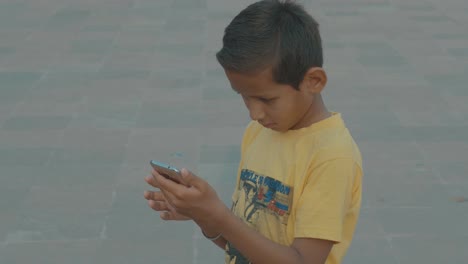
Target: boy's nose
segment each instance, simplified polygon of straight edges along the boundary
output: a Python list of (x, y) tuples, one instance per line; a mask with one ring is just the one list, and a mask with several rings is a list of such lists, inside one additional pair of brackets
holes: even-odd
[(262, 106), (258, 104), (251, 104), (249, 108), (249, 111), (250, 117), (252, 120), (259, 121), (263, 120), (265, 116), (265, 113)]

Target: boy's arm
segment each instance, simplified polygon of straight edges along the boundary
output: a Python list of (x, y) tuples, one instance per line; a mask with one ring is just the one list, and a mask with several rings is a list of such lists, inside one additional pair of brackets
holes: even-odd
[[(209, 239), (216, 245), (222, 249), (225, 250), (226, 248), (227, 240), (222, 236), (218, 234), (221, 234), (217, 231), (215, 231), (211, 228), (207, 227), (204, 229), (200, 226), (201, 229), (204, 236), (208, 239)], [(209, 238), (216, 238), (217, 236), (218, 238), (214, 240)], [(231, 211), (233, 206), (234, 205), (231, 205)]]
[[(323, 193), (324, 189), (314, 187), (326, 187), (313, 181), (308, 183), (305, 191), (308, 195), (302, 195), (298, 210), (299, 215), (296, 215), (296, 238), (291, 246), (284, 246), (270, 240), (257, 232), (232, 213), (229, 209), (218, 197), (215, 190), (204, 180), (182, 168), (182, 176), (184, 185), (174, 183), (155, 172), (155, 178), (168, 201), (178, 213), (192, 218), (208, 236), (215, 236), (219, 234), (251, 262), (256, 264), (269, 263), (267, 264), (284, 263), (319, 263), (323, 264), (326, 260), (334, 243), (341, 240), (343, 218), (348, 203), (340, 198), (345, 195), (350, 177), (345, 176), (350, 171), (348, 166), (344, 166), (343, 162), (331, 162), (317, 170), (323, 176), (319, 182), (327, 182), (327, 191)], [(310, 208), (309, 197), (316, 201), (324, 201), (318, 208)], [(336, 180), (331, 181), (329, 175), (334, 176)], [(326, 221), (333, 221), (330, 226)], [(318, 222), (315, 218), (321, 218)], [(317, 195), (322, 199), (317, 199)]]
[[(323, 264), (327, 258), (334, 242), (320, 239), (304, 238), (296, 238), (291, 246), (287, 246), (281, 245), (268, 239), (254, 230), (237, 217), (225, 206), (222, 213), (217, 214), (221, 220), (214, 226), (212, 224), (211, 229), (221, 232), (223, 239), (217, 242), (224, 242), (228, 241), (251, 262), (257, 264), (282, 264), (286, 263), (291, 264), (300, 264), (304, 263), (313, 264), (318, 263)], [(199, 224), (203, 228), (203, 224)]]
[[(226, 244), (227, 244), (227, 240), (222, 236), (221, 236), (215, 240), (211, 240), (212, 242), (220, 248), (224, 250), (225, 250)], [(208, 237), (212, 237), (214, 238), (218, 236), (220, 234), (215, 231), (210, 230), (210, 228), (204, 228), (206, 229), (201, 228), (203, 233)]]

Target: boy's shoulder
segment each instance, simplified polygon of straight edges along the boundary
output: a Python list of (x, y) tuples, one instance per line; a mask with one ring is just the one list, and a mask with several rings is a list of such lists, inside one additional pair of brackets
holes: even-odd
[[(362, 158), (359, 148), (347, 127), (340, 113), (334, 113), (333, 117), (320, 124), (320, 129), (310, 127), (303, 129), (297, 133), (292, 133), (283, 146), (289, 145), (295, 149), (293, 153), (300, 153), (305, 156), (310, 158), (314, 157), (315, 161), (320, 163), (340, 158), (349, 158), (355, 160), (358, 164), (362, 164)], [(242, 143), (243, 150), (255, 141), (264, 130), (269, 130), (256, 121), (250, 121), (245, 130)], [(278, 137), (270, 137), (264, 138), (260, 136), (264, 140), (278, 140)], [(264, 134), (268, 135), (269, 133)]]

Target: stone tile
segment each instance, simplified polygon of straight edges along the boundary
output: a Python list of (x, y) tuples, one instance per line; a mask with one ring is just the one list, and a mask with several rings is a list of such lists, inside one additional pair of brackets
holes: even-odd
[(125, 147), (97, 148), (89, 148), (69, 147), (67, 148), (63, 148), (53, 153), (53, 154), (50, 158), (49, 162), (52, 166), (56, 166), (58, 164), (62, 164), (68, 166), (72, 166), (76, 164), (80, 164), (83, 166), (89, 166), (94, 167), (102, 165), (107, 166), (120, 166), (124, 159), (125, 153)]
[(447, 161), (451, 162), (460, 161), (466, 161), (466, 154), (468, 150), (468, 143), (464, 140), (457, 141), (455, 140), (448, 140), (440, 142), (422, 142), (418, 144), (423, 154), (427, 160), (432, 161)]
[(468, 167), (465, 161), (444, 161), (438, 162), (436, 161), (432, 163), (435, 171), (445, 182), (453, 184), (464, 184), (468, 183)]
[(159, 34), (150, 34), (138, 32), (130, 31), (125, 31), (120, 33), (113, 43), (112, 48), (120, 52), (146, 52), (150, 53), (155, 52), (159, 41), (161, 37)]
[(102, 69), (112, 71), (127, 71), (125, 70), (131, 71), (136, 69), (139, 70), (148, 70), (151, 65), (151, 56), (146, 53), (148, 52), (134, 51), (117, 51), (113, 50), (110, 56), (106, 57), (102, 65)]
[[(415, 55), (411, 57), (411, 65), (416, 68), (417, 72), (426, 76), (445, 74), (464, 74), (466, 63), (455, 58), (447, 56), (446, 54), (439, 54), (442, 52), (446, 53), (441, 47), (440, 51), (432, 53), (441, 55), (429, 55), (419, 56)], [(434, 88), (441, 90), (445, 90), (445, 86), (439, 87), (438, 86)], [(412, 51), (408, 53), (414, 53)]]
[(202, 77), (202, 71), (189, 71), (182, 75), (177, 75), (175, 71), (160, 71), (158, 70), (153, 73), (149, 80), (150, 86), (145, 95), (145, 99), (158, 101), (167, 100), (172, 102), (183, 101), (192, 101), (196, 102), (198, 101), (193, 99), (201, 99), (202, 88), (200, 89)]
[(468, 114), (468, 106), (466, 103), (467, 99), (468, 101), (468, 96), (456, 96), (444, 94), (442, 96), (447, 102), (450, 109), (449, 111), (455, 116), (459, 117), (461, 119), (467, 120)]
[(426, 12), (431, 12), (435, 10), (435, 8), (431, 3), (423, 2), (421, 3), (402, 3), (397, 5), (399, 10), (403, 12), (411, 11)]
[(0, 228), (0, 239), (1, 243), (0, 250), (0, 261), (5, 251), (4, 249), (5, 245), (4, 241), (8, 233), (15, 226), (17, 219), (17, 215), (15, 210), (11, 211), (7, 210), (3, 210), (1, 211), (0, 212), (0, 219), (1, 223)]
[(409, 183), (405, 184), (397, 183), (385, 183), (381, 180), (379, 184), (373, 184), (370, 192), (369, 199), (370, 206), (381, 207), (416, 207), (420, 206), (429, 207), (433, 206), (438, 207), (448, 206), (453, 204), (453, 197), (448, 190), (447, 186), (446, 186), (441, 183), (421, 183), (413, 184)]
[(130, 129), (109, 129), (89, 128), (83, 127), (85, 128), (69, 128), (64, 131), (63, 146), (67, 148), (86, 149), (118, 149), (126, 146), (130, 132)]
[(25, 130), (7, 129), (0, 129), (0, 146), (5, 147), (9, 147), (16, 148), (20, 147), (24, 148), (39, 147), (49, 147), (60, 148), (62, 138), (63, 134), (63, 130), (59, 129), (54, 130), (46, 129)]
[(467, 34), (463, 32), (457, 33), (459, 32), (440, 32), (433, 34), (432, 38), (443, 40), (468, 40), (468, 34)]
[(409, 17), (410, 20), (418, 22), (442, 22), (451, 21), (450, 17), (442, 15), (435, 15), (430, 14), (426, 15), (414, 15)]
[(113, 37), (94, 37), (92, 38), (78, 39), (72, 42), (71, 43), (71, 47), (70, 51), (76, 53), (82, 54), (91, 53), (103, 53), (109, 50), (111, 47), (113, 43), (114, 39)]
[(212, 81), (208, 81), (205, 83), (203, 83), (203, 99), (206, 100), (225, 100), (238, 99), (240, 96), (234, 91), (230, 88), (230, 85), (227, 79), (220, 79), (222, 80)]
[(40, 264), (51, 264), (68, 263), (72, 264), (87, 263), (93, 263), (92, 258), (96, 253), (98, 246), (101, 242), (98, 240), (82, 240), (78, 241), (47, 241), (24, 243), (17, 243), (8, 245), (1, 249), (0, 250), (0, 261), (3, 263), (27, 263), (32, 262)]
[(136, 127), (143, 128), (156, 128), (171, 127), (175, 128), (190, 127), (194, 127), (201, 122), (202, 118), (200, 106), (192, 102), (186, 102), (190, 105), (184, 104), (177, 104), (174, 102), (163, 103), (161, 100), (157, 102), (143, 102), (142, 107), (137, 119)]
[(4, 47), (14, 47), (18, 45), (24, 41), (27, 37), (31, 35), (33, 30), (32, 29), (2, 28), (4, 29), (0, 29), (0, 36), (2, 39), (2, 44), (0, 44)]
[(72, 118), (71, 116), (14, 116), (5, 121), (1, 127), (5, 130), (14, 130), (18, 131), (33, 130), (37, 130), (41, 131), (48, 130), (58, 130), (66, 128), (70, 122)]
[(246, 127), (242, 126), (222, 126), (224, 127), (202, 128), (201, 127), (202, 143), (208, 145), (240, 145), (242, 141), (242, 137)]
[(399, 263), (395, 255), (391, 246), (385, 238), (368, 237), (354, 239), (348, 253), (345, 257), (343, 261), (344, 264), (357, 262), (362, 263), (368, 263), (368, 264), (377, 262), (382, 263), (395, 264)]
[(238, 163), (240, 158), (240, 146), (238, 145), (224, 146), (206, 145), (201, 146), (200, 163), (208, 163), (206, 164), (215, 163)]
[(424, 156), (423, 156), (421, 151), (418, 147), (418, 144), (414, 142), (402, 141), (392, 141), (388, 142), (384, 141), (367, 141), (363, 140), (359, 142), (359, 146), (364, 159), (370, 161), (364, 165), (375, 166), (376, 169), (382, 164), (388, 162), (413, 162), (416, 166), (417, 162), (422, 161)]
[(113, 200), (113, 188), (110, 184), (106, 187), (97, 185), (95, 186), (72, 185), (66, 186), (47, 186), (43, 185), (35, 185), (26, 196), (21, 206), (24, 214), (26, 215), (30, 215), (43, 212), (45, 217), (49, 218), (48, 214), (61, 214), (59, 215), (86, 213), (104, 213), (109, 211)]
[(448, 259), (449, 259), (455, 263), (464, 263), (468, 258), (468, 254), (465, 249), (468, 247), (468, 237), (463, 235), (457, 236), (432, 236), (430, 233), (425, 236), (404, 237), (392, 239), (392, 243), (396, 255), (399, 261), (398, 263), (404, 264), (415, 263), (440, 263)]
[(105, 216), (111, 206), (112, 196), (112, 189), (99, 187), (68, 187), (62, 186), (58, 187), (48, 186), (42, 187), (35, 185), (25, 197), (17, 212), (17, 219), (14, 226), (10, 229), (5, 239), (6, 244), (33, 242), (31, 241), (54, 240), (94, 239), (99, 238), (104, 224)]
[[(31, 182), (27, 182), (23, 184), (20, 184), (16, 181), (9, 180), (9, 181), (1, 179), (1, 183), (15, 184), (7, 187), (3, 185), (0, 189), (1, 193), (0, 194), (0, 213), (5, 215), (5, 223), (12, 225), (7, 221), (16, 221), (15, 215), (21, 204), (25, 198), (25, 197), (29, 192), (31, 188)], [(2, 172), (2, 176), (7, 177), (12, 175), (11, 169), (9, 172), (7, 167), (7, 172)], [(2, 230), (2, 234), (0, 235), (5, 235), (6, 230)]]
[(378, 211), (374, 208), (369, 208), (364, 202), (360, 214), (358, 223), (356, 227), (354, 238), (355, 241), (358, 240), (376, 239), (379, 240), (385, 237), (385, 232), (384, 232), (382, 223), (379, 220), (377, 213)]
[(381, 122), (387, 125), (392, 125), (396, 126), (400, 125), (400, 121), (398, 119), (396, 114), (388, 107), (384, 105), (380, 105), (382, 110), (387, 109), (387, 111), (378, 112), (376, 111), (363, 111), (362, 106), (360, 110), (341, 108), (338, 104), (335, 109), (340, 112), (342, 112), (342, 116), (346, 119), (347, 124), (351, 127), (356, 126), (362, 126), (367, 127), (371, 126), (377, 122)]
[(55, 152), (60, 149), (49, 147), (0, 147), (0, 164), (3, 168), (3, 166), (41, 166), (45, 165), (53, 154)]
[(416, 36), (410, 39), (395, 39), (391, 40), (391, 44), (401, 55), (405, 56), (405, 58), (409, 60), (413, 60), (419, 56), (426, 57), (431, 57), (435, 56), (442, 57), (446, 57), (445, 51), (442, 47), (432, 40), (433, 38), (430, 36), (422, 35), (424, 36)]
[(450, 48), (449, 47), (448, 52), (451, 56), (458, 57), (468, 57), (468, 48)]
[(49, 187), (60, 188), (70, 186), (81, 187), (83, 188), (97, 186), (97, 187), (106, 188), (110, 186), (114, 186), (117, 184), (118, 174), (121, 166), (117, 163), (113, 164), (102, 162), (103, 163), (98, 162), (94, 163), (89, 162), (86, 164), (69, 162), (61, 163), (52, 160), (47, 166), (36, 168), (32, 177), (29, 177), (34, 186), (43, 187), (51, 186)]
[(468, 95), (465, 85), (467, 79), (466, 75), (460, 74), (442, 73), (439, 74), (427, 76), (425, 78), (428, 82), (436, 87), (445, 91), (455, 96), (464, 96)]
[[(176, 164), (190, 168), (194, 168), (198, 162), (199, 158), (201, 139), (200, 128), (182, 127), (184, 128), (173, 128), (169, 126), (159, 128), (141, 129), (136, 129), (130, 136), (126, 150), (125, 158), (125, 162), (133, 167), (150, 169), (149, 163), (152, 158), (167, 163), (177, 162), (183, 164)], [(176, 152), (182, 158), (173, 157)]]
[[(146, 201), (143, 196), (143, 190), (150, 190), (150, 188), (143, 189), (130, 187), (121, 186), (116, 189), (114, 201), (112, 208), (109, 213), (106, 222), (105, 238), (112, 240), (139, 241), (154, 242), (156, 237), (161, 237), (179, 240), (190, 240), (193, 234), (194, 226), (193, 222), (166, 222), (159, 218), (159, 214), (148, 206)], [(138, 225), (128, 228), (129, 223), (138, 223)]]
[(83, 21), (89, 17), (91, 13), (91, 10), (87, 9), (71, 8), (66, 7), (59, 10), (53, 15), (49, 21), (47, 26), (50, 27), (62, 27), (79, 23)]
[(414, 141), (416, 140), (422, 142), (447, 141), (462, 141), (467, 139), (468, 127), (462, 126), (429, 126), (407, 127), (395, 126), (375, 125), (372, 130), (360, 127), (351, 127), (352, 132), (354, 131), (355, 138), (359, 140), (378, 141), (394, 142), (395, 141)]
[(121, 124), (121, 128), (132, 128), (135, 124), (138, 111), (140, 108), (140, 103), (136, 101), (116, 101), (112, 104), (108, 104), (104, 101), (98, 100), (91, 102), (87, 100), (82, 104), (80, 113), (77, 116), (73, 125), (81, 121), (88, 120), (94, 120), (105, 123), (113, 123), (117, 125)]
[(52, 61), (47, 61), (45, 65), (47, 65), (47, 69), (51, 72), (96, 72), (102, 67), (102, 63), (105, 57), (106, 57), (104, 53), (92, 53), (88, 54), (78, 53), (63, 53), (55, 56)]
[(16, 88), (16, 89), (27, 88), (31, 87), (34, 83), (38, 81), (44, 75), (40, 72), (0, 72), (0, 75), (1, 91), (8, 91), (9, 89)]
[(362, 13), (356, 10), (328, 10), (330, 11), (325, 11), (325, 15), (327, 16), (334, 17), (342, 17), (349, 16), (353, 17), (354, 16), (358, 16), (362, 15)]
[(184, 56), (184, 57), (197, 56), (201, 54), (203, 50), (203, 46), (202, 45), (198, 45), (181, 43), (162, 43), (157, 46), (157, 50), (162, 53), (171, 55)]
[(399, 159), (398, 154), (388, 159), (375, 159), (368, 156), (365, 156), (364, 170), (366, 174), (366, 178), (367, 184), (371, 184), (375, 187), (377, 186), (394, 185), (415, 184), (419, 184), (423, 185), (428, 184), (439, 184), (447, 182), (440, 178), (440, 174), (434, 166), (433, 162), (427, 163), (421, 160), (410, 160)]
[[(96, 257), (92, 263), (101, 263), (105, 264), (109, 263), (131, 263), (140, 264), (152, 262), (172, 264), (181, 263), (190, 263), (193, 257), (192, 252), (192, 243), (190, 239), (179, 240), (170, 238), (162, 240), (160, 239), (155, 239), (151, 242), (143, 241), (138, 242), (125, 240), (107, 240), (103, 241), (102, 245), (98, 247)], [(178, 249), (177, 253), (173, 252), (174, 248)]]
[(225, 252), (219, 248), (210, 241), (203, 237), (203, 236), (200, 231), (198, 235), (197, 234), (197, 239), (195, 240), (194, 241), (196, 248), (197, 255), (194, 256), (194, 259), (196, 259), (197, 263), (217, 263), (223, 260), (225, 256)]
[[(52, 98), (51, 94), (58, 95), (54, 100), (60, 101), (61, 97), (60, 91), (66, 92), (77, 97), (82, 96), (89, 91), (88, 87), (91, 81), (97, 73), (84, 71), (85, 72), (71, 72), (63, 71), (61, 72), (49, 72), (37, 85), (32, 92), (32, 96), (34, 96), (43, 99), (48, 98)], [(78, 99), (73, 100), (70, 99), (65, 102), (80, 100)]]
[(199, 164), (197, 174), (200, 178), (201, 177), (207, 181), (217, 191), (218, 195), (224, 202), (229, 207), (232, 203), (232, 194), (235, 188), (237, 176), (238, 168), (238, 164), (226, 162), (226, 163)]
[(404, 67), (381, 68), (369, 67), (365, 67), (363, 77), (366, 81), (367, 85), (375, 85), (373, 86), (382, 85), (389, 85), (401, 87), (408, 86), (416, 86), (427, 85), (424, 75), (418, 74), (417, 71), (408, 66)]
[(13, 55), (16, 51), (16, 48), (12, 46), (3, 46), (3, 44), (0, 48), (0, 60), (4, 60), (9, 57)]
[(237, 98), (230, 100), (203, 100), (202, 106), (202, 124), (206, 127), (235, 126), (241, 126), (246, 127), (251, 120), (248, 111), (243, 102), (241, 98)]
[(172, 6), (174, 8), (179, 8), (183, 9), (194, 8), (202, 8), (206, 7), (206, 0), (196, 0), (188, 2), (183, 0), (174, 0)]
[(151, 175), (151, 167), (148, 160), (146, 159), (139, 162), (139, 164), (131, 163), (124, 162), (119, 169), (119, 171), (115, 173), (116, 179), (116, 185), (122, 188), (132, 188), (140, 190), (145, 190), (153, 188), (144, 181), (144, 177)]
[(182, 21), (175, 19), (177, 18), (172, 17), (167, 19), (166, 22), (164, 26), (164, 30), (167, 31), (174, 31), (193, 32), (203, 32), (206, 23), (204, 19), (187, 19)]
[(84, 26), (81, 30), (81, 31), (86, 32), (111, 32), (118, 31), (121, 29), (121, 25), (111, 24), (89, 24), (91, 25)]
[(4, 121), (10, 118), (17, 105), (21, 103), (13, 103), (9, 102), (11, 103), (1, 103), (0, 108), (0, 128)]
[[(435, 236), (450, 237), (465, 236), (467, 235), (466, 228), (464, 228), (467, 218), (466, 211), (460, 207), (457, 208), (455, 203), (453, 202), (454, 206), (450, 206), (443, 207), (439, 206), (433, 207), (418, 207), (396, 208), (384, 208), (379, 210), (378, 214), (378, 218), (381, 222), (386, 233), (392, 236), (426, 236), (431, 235)], [(439, 224), (444, 222), (444, 225)]]

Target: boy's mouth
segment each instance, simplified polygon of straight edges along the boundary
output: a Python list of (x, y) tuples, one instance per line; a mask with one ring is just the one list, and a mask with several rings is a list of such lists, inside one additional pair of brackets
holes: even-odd
[(264, 127), (269, 128), (273, 127), (274, 125), (274, 123), (268, 123), (266, 124), (262, 124)]

